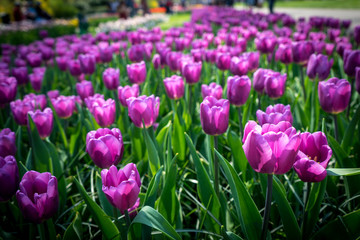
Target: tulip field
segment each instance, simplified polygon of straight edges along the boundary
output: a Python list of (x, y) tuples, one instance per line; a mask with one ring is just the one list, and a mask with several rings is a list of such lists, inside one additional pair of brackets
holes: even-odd
[(41, 40), (26, 45), (2, 44), (0, 60), (0, 239), (239, 239), (359, 239), (360, 232), (360, 26), (352, 26), (350, 20), (316, 17), (295, 19), (285, 14), (265, 14), (222, 7), (206, 7), (192, 10), (191, 19), (180, 27), (122, 30), (81, 35), (68, 35), (52, 38), (43, 30)]

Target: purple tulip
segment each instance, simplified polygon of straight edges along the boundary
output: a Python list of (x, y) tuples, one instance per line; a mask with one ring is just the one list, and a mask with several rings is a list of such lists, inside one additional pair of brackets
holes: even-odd
[(27, 61), (31, 67), (39, 67), (41, 65), (42, 61), (42, 57), (41, 53), (37, 53), (31, 52), (33, 53), (29, 53), (26, 57)]
[(293, 62), (292, 48), (291, 44), (280, 44), (277, 50), (276, 49), (275, 58), (276, 61), (280, 61), (285, 64), (289, 64)]
[(267, 107), (265, 112), (264, 112), (259, 109), (256, 113), (257, 119), (260, 125), (261, 126), (262, 126), (267, 123), (272, 124), (278, 124), (279, 122), (286, 121), (290, 123), (291, 125), (293, 122), (293, 118), (291, 112), (290, 105), (277, 104), (273, 106), (271, 105)]
[(240, 76), (245, 75), (247, 74), (249, 66), (249, 62), (247, 58), (243, 56), (237, 57), (235, 56), (231, 58), (230, 65), (230, 71), (232, 74)]
[(324, 80), (329, 76), (331, 68), (333, 64), (333, 58), (329, 61), (327, 56), (321, 54), (315, 55), (317, 54), (312, 54), (309, 60), (307, 67), (307, 75), (308, 75), (310, 79), (315, 79), (317, 76), (320, 81)]
[(183, 66), (182, 71), (182, 73), (185, 78), (186, 82), (191, 85), (196, 84), (200, 79), (201, 72), (202, 66), (202, 62), (190, 62)]
[(26, 67), (27, 64), (26, 61), (20, 58), (16, 58), (14, 61), (16, 67)]
[(296, 172), (301, 180), (305, 182), (319, 182), (323, 180), (327, 175), (326, 168), (329, 162), (332, 155), (332, 151), (328, 144), (325, 134), (322, 132), (318, 132), (312, 133), (306, 132), (301, 134), (301, 139), (302, 139), (300, 147), (298, 154), (296, 158), (297, 159), (293, 167)]
[(128, 114), (135, 126), (139, 128), (143, 128), (143, 121), (145, 125), (145, 128), (151, 127), (155, 122), (159, 114), (160, 101), (159, 97), (154, 97), (154, 95), (152, 95), (148, 97), (144, 95), (136, 98), (134, 97), (127, 99), (128, 110)]
[(228, 77), (227, 82), (227, 98), (229, 99), (230, 103), (238, 107), (244, 105), (248, 99), (251, 88), (251, 81), (248, 76), (244, 75), (246, 76), (238, 76)]
[(170, 52), (166, 54), (166, 63), (169, 67), (171, 71), (175, 72), (181, 69), (178, 68), (178, 58), (179, 60), (182, 56), (182, 53), (180, 52)]
[(34, 171), (27, 171), (23, 177), (19, 185), (20, 189), (16, 192), (16, 196), (19, 207), (24, 217), (32, 222), (36, 223), (40, 223), (50, 218), (57, 212), (59, 203), (58, 188), (58, 183), (56, 177), (51, 175), (51, 173), (47, 172), (41, 173)]
[(159, 69), (163, 67), (161, 63), (161, 59), (159, 54), (156, 54), (153, 56), (152, 63), (155, 69)]
[(28, 113), (32, 119), (38, 131), (40, 137), (43, 139), (49, 136), (50, 136), (51, 133), (53, 128), (53, 113), (51, 109), (49, 108), (45, 108), (43, 111), (39, 110), (40, 109), (33, 111), (29, 111)]
[(9, 155), (14, 156), (15, 156), (16, 152), (16, 138), (15, 133), (10, 130), (9, 128), (6, 128), (0, 131), (0, 157), (5, 157)]
[(327, 30), (327, 34), (330, 41), (333, 42), (334, 42), (336, 38), (340, 36), (341, 32), (341, 30), (339, 29), (331, 29), (331, 28)]
[[(271, 174), (283, 174), (289, 171), (292, 167), (295, 161), (301, 142), (301, 138), (299, 133), (296, 133), (296, 129), (291, 126), (289, 122), (281, 122), (276, 125), (270, 124), (266, 124), (262, 127), (258, 125), (253, 121), (249, 121), (246, 125), (244, 131), (245, 133), (243, 141), (244, 142), (243, 147), (245, 154), (250, 165), (256, 172)], [(284, 130), (285, 127), (289, 127), (288, 128)]]
[(354, 39), (358, 46), (360, 45), (360, 25), (359, 25), (355, 27), (354, 30), (353, 35), (354, 33)]
[(308, 41), (300, 41), (298, 42), (293, 42), (292, 46), (293, 58), (294, 62), (302, 65), (306, 65), (309, 58), (314, 52), (315, 51), (314, 47), (312, 43)]
[(345, 50), (344, 55), (344, 70), (347, 75), (351, 77), (354, 77), (355, 75), (355, 71), (356, 67), (360, 67), (360, 50), (356, 50), (350, 51)]
[(360, 67), (356, 67), (355, 82), (356, 91), (360, 94)]
[[(336, 51), (344, 60), (344, 54), (346, 50), (352, 50), (352, 44), (348, 42), (340, 42), (336, 44)], [(345, 61), (344, 62), (345, 64)], [(345, 65), (344, 66), (345, 68)]]
[(204, 50), (205, 49), (200, 48), (198, 49), (192, 49), (191, 51), (191, 55), (193, 58), (195, 62), (201, 62), (203, 58)]
[(111, 68), (107, 68), (103, 73), (103, 79), (104, 85), (105, 85), (107, 89), (112, 90), (117, 89), (120, 83), (119, 78), (120, 74), (120, 70), (118, 69)]
[(73, 96), (60, 96), (56, 98), (52, 98), (51, 101), (52, 104), (58, 117), (65, 119), (71, 117), (73, 113), (76, 109), (75, 101), (75, 97)]
[(146, 70), (146, 66), (144, 61), (143, 61), (139, 63), (135, 63), (128, 65), (127, 66), (127, 72), (130, 83), (137, 84), (141, 85), (146, 79), (147, 72)]
[(223, 70), (221, 71), (228, 70), (230, 67), (231, 55), (228, 53), (224, 53), (218, 52), (216, 56), (216, 62), (215, 62), (218, 69)]
[(345, 110), (349, 103), (351, 96), (351, 85), (347, 80), (343, 79), (339, 79), (334, 77), (326, 81), (319, 82), (318, 89), (319, 102), (323, 110), (328, 113), (337, 114)]
[(43, 44), (40, 48), (40, 51), (42, 59), (46, 61), (51, 60), (54, 56), (54, 51), (52, 50), (53, 49), (44, 45)]
[(29, 80), (27, 67), (21, 67), (17, 68), (13, 68), (12, 71), (12, 75), (16, 78), (18, 85), (22, 85), (27, 84)]
[(96, 60), (94, 55), (90, 54), (82, 54), (78, 57), (80, 64), (80, 66), (82, 73), (90, 75), (94, 73), (95, 72), (96, 64)]
[(23, 126), (27, 125), (27, 113), (30, 111), (34, 110), (34, 103), (31, 101), (22, 101), (18, 99), (19, 100), (13, 101), (10, 104), (10, 106), (11, 110), (16, 123)]
[(144, 58), (144, 45), (140, 44), (136, 45), (134, 45), (129, 48), (127, 52), (128, 56), (130, 60), (130, 61), (135, 62), (139, 62), (143, 60)]
[(15, 99), (17, 91), (17, 82), (15, 78), (13, 77), (7, 77), (3, 80), (0, 80), (0, 105), (6, 104), (9, 103)]
[(200, 115), (201, 123), (203, 130), (206, 134), (213, 135), (219, 135), (225, 133), (228, 127), (229, 119), (229, 114), (230, 104), (228, 100), (224, 99), (217, 100), (217, 99), (211, 96), (207, 96), (200, 105)]
[(118, 97), (120, 102), (124, 107), (128, 107), (127, 103), (127, 99), (132, 98), (130, 97), (135, 97), (135, 98), (139, 96), (139, 86), (136, 84), (135, 84), (131, 86), (123, 86), (125, 87), (119, 86), (118, 89)]
[(277, 43), (277, 38), (275, 35), (269, 34), (260, 34), (259, 36), (255, 38), (255, 44), (258, 51), (265, 54), (273, 53), (274, 50)]
[(31, 93), (26, 95), (25, 94), (23, 101), (28, 101), (33, 103), (34, 108), (39, 108), (43, 110), (46, 107), (47, 103), (46, 96), (43, 94), (39, 94), (37, 95), (33, 93)]
[(96, 101), (92, 102), (91, 106), (90, 107), (88, 106), (89, 110), (93, 115), (96, 121), (101, 127), (105, 127), (109, 126), (114, 123), (116, 114), (116, 107), (115, 102), (114, 100), (110, 98), (105, 101), (103, 98), (98, 98)]
[(325, 46), (325, 51), (328, 56), (332, 55), (333, 52), (335, 47), (335, 44), (330, 43), (326, 43)]
[(271, 70), (259, 68), (254, 74), (253, 77), (253, 86), (256, 92), (257, 91), (258, 93), (262, 93), (264, 92), (265, 84), (264, 86), (265, 77), (268, 73), (269, 72), (273, 71)]
[(203, 99), (204, 99), (208, 96), (211, 96), (217, 99), (221, 99), (222, 97), (223, 90), (221, 86), (222, 85), (219, 85), (214, 82), (213, 82), (208, 85), (204, 84), (202, 84), (201, 89), (201, 91)]
[(29, 75), (30, 82), (33, 89), (38, 92), (41, 90), (42, 84), (44, 77), (44, 75), (42, 74), (33, 73)]
[[(16, 192), (18, 188), (19, 180), (19, 173), (17, 164), (16, 159), (12, 156), (8, 155), (10, 156), (0, 156), (0, 181), (2, 188), (1, 186), (0, 193), (0, 202), (2, 202), (10, 200), (11, 198)], [(0, 147), (2, 147), (1, 144)]]
[(183, 79), (179, 76), (175, 75), (172, 76), (167, 78), (166, 77), (163, 81), (165, 88), (167, 94), (170, 99), (174, 99), (176, 100), (183, 97), (184, 93), (184, 83)]
[(61, 71), (66, 71), (68, 67), (68, 62), (70, 59), (69, 57), (65, 56), (60, 56), (62, 57), (57, 57), (55, 58), (57, 65)]
[(265, 75), (264, 83), (265, 89), (264, 87), (265, 92), (270, 98), (275, 99), (279, 98), (283, 95), (285, 91), (285, 87), (287, 76), (286, 74), (281, 75), (280, 73), (276, 72), (269, 72), (271, 73)]
[(113, 55), (113, 51), (112, 47), (104, 47), (99, 49), (100, 54), (100, 58), (103, 63), (107, 63), (112, 61)]
[(116, 166), (112, 165), (109, 169), (110, 170), (104, 169), (101, 171), (102, 183), (103, 184), (102, 189), (110, 203), (115, 207), (120, 210), (122, 215), (126, 209), (129, 213), (130, 212), (135, 210), (134, 206), (139, 202), (138, 196), (140, 192), (141, 183), (140, 176), (137, 169), (135, 164), (129, 162), (124, 168), (117, 170)]
[(56, 98), (60, 95), (59, 90), (50, 90), (52, 91), (48, 91), (47, 94), (47, 95), (49, 99)]
[(70, 59), (72, 60), (67, 60), (68, 64), (67, 67), (69, 70), (71, 75), (74, 76), (80, 76), (82, 72), (81, 69), (80, 65), (80, 61), (76, 59)]
[(94, 90), (91, 81), (87, 81), (85, 80), (79, 83), (76, 83), (76, 87), (77, 93), (83, 101), (87, 97), (95, 95), (94, 94)]
[(216, 59), (216, 57), (217, 53), (215, 49), (206, 49), (205, 52), (205, 61), (208, 62), (215, 63)]
[(111, 129), (103, 128), (97, 129), (99, 130), (89, 132), (86, 137), (86, 151), (97, 166), (101, 168), (108, 168), (112, 165), (117, 165), (121, 160), (123, 155), (124, 147), (123, 142), (122, 135), (120, 130), (116, 128)]

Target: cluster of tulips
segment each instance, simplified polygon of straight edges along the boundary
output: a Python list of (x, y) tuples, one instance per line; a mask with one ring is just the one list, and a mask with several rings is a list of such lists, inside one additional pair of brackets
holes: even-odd
[[(235, 233), (248, 239), (267, 238), (274, 181), (275, 187), (275, 200), (287, 199), (283, 182), (287, 184), (304, 209), (305, 215), (295, 216), (289, 204), (286, 213), (277, 201), (283, 225), (278, 227), (274, 219), (272, 228), (275, 239), (282, 234), (275, 231), (283, 228), (288, 238), (294, 233), (305, 238), (312, 236), (325, 190), (328, 164), (333, 174), (344, 177), (348, 202), (358, 194), (346, 175), (358, 175), (360, 163), (344, 163), (349, 154), (359, 155), (352, 147), (358, 137), (355, 131), (360, 114), (358, 96), (353, 90), (360, 92), (360, 50), (355, 50), (360, 44), (360, 25), (350, 30), (351, 21), (317, 17), (296, 20), (285, 14), (263, 14), (224, 8), (206, 8), (193, 11), (191, 21), (165, 31), (157, 27), (150, 30), (120, 31), (78, 36), (46, 37), (29, 45), (17, 46), (5, 44), (1, 45), (0, 80), (1, 131), (0, 136), (0, 200), (21, 211), (21, 217), (6, 215), (5, 219), (15, 218), (18, 224), (29, 221), (39, 226), (39, 234), (42, 239), (55, 237), (54, 231), (69, 238), (70, 231), (80, 231), (82, 236), (87, 233), (77, 226), (78, 214), (74, 218), (73, 211), (83, 212), (74, 199), (84, 200), (92, 215), (80, 214), (98, 226), (105, 238), (150, 236), (147, 227), (138, 232), (133, 225), (139, 223), (152, 227), (174, 239), (180, 239), (178, 228), (198, 228), (195, 233), (235, 239)], [(266, 196), (259, 198), (252, 185), (258, 182), (265, 188), (262, 174), (268, 175)], [(193, 212), (185, 214), (180, 210), (197, 208), (199, 221), (184, 222)], [(262, 227), (261, 217), (256, 205), (263, 206), (260, 200), (266, 197)], [(191, 231), (182, 230), (182, 238), (193, 237)], [(306, 182), (304, 202), (299, 197), (303, 192), (303, 184), (296, 179)], [(358, 202), (348, 208), (358, 214)], [(295, 218), (290, 225), (286, 222), (286, 215)], [(180, 200), (183, 191), (187, 194), (183, 204)], [(252, 219), (248, 216), (254, 208), (256, 212)], [(48, 220), (56, 216), (56, 226)], [(60, 223), (74, 219), (68, 226)], [(303, 224), (301, 232), (296, 219)], [(113, 206), (113, 212), (108, 211), (108, 206)], [(220, 177), (221, 168), (225, 178)], [(45, 222), (49, 230), (42, 227)], [(14, 233), (18, 238), (22, 233)]]

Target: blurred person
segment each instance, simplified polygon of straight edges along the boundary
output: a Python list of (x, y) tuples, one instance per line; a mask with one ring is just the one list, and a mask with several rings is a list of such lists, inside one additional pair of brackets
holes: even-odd
[(172, 12), (172, 8), (173, 4), (172, 0), (167, 0), (165, 6), (166, 12), (167, 14), (171, 14)]
[(269, 10), (272, 15), (273, 12), (273, 8), (275, 4), (275, 0), (269, 0)]
[(23, 20), (24, 19), (24, 15), (22, 11), (21, 6), (19, 2), (16, 2), (13, 10), (13, 14), (14, 20), (15, 22), (19, 22)]
[(51, 18), (51, 17), (46, 11), (41, 8), (41, 4), (40, 2), (36, 2), (35, 5), (36, 16), (37, 20), (50, 20)]
[(141, 0), (141, 3), (143, 11), (143, 15), (148, 14), (150, 14), (149, 8), (148, 7), (147, 0)]
[(117, 11), (119, 15), (119, 18), (122, 19), (127, 19), (129, 14), (129, 11), (124, 1), (120, 1)]
[(126, 7), (128, 8), (128, 10), (131, 18), (132, 17), (136, 14), (135, 13), (134, 0), (126, 0), (125, 5), (126, 3)]

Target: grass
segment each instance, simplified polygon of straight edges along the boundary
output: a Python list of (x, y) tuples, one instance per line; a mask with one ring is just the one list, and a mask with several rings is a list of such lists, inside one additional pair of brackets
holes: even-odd
[[(316, 1), (308, 0), (303, 0), (305, 1), (297, 0), (294, 1), (290, 0), (281, 1), (277, 0), (275, 4), (275, 7), (294, 8), (317, 8), (338, 9), (360, 9), (360, 0), (314, 0)], [(264, 5), (264, 7), (268, 7), (268, 3), (266, 0)], [(236, 5), (240, 6), (243, 6), (243, 3), (239, 3)]]
[(190, 16), (191, 16), (190, 12), (185, 12), (187, 13), (177, 13), (170, 16), (169, 20), (158, 25), (162, 30), (166, 30), (172, 27), (178, 27), (182, 26), (184, 22), (186, 22), (190, 20)]

